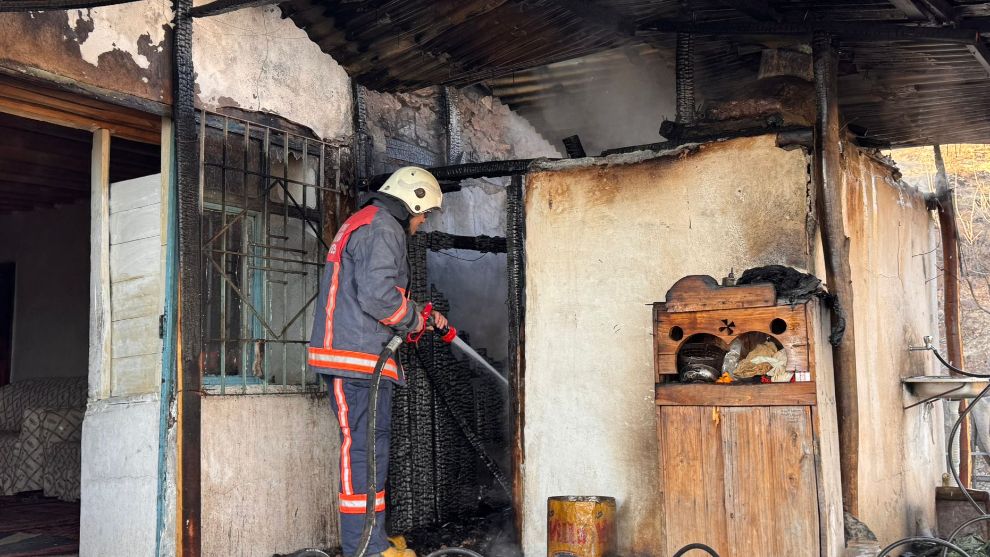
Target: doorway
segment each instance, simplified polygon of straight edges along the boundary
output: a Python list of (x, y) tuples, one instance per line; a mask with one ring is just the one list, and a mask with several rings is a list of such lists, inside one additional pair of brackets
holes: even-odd
[[(56, 548), (61, 555), (78, 552), (82, 466), (82, 429), (87, 407), (89, 371), (91, 267), (91, 203), (94, 132), (60, 124), (58, 119), (38, 120), (7, 112), (0, 97), (0, 137), (4, 137), (0, 157), (0, 289), (0, 408), (17, 408), (16, 419), (0, 416), (0, 525), (0, 554), (28, 554), (41, 548)], [(117, 182), (160, 172), (160, 146), (113, 137), (109, 139), (109, 180)]]
[(15, 264), (11, 262), (0, 263), (0, 388), (10, 382), (10, 375), (12, 344), (15, 278)]

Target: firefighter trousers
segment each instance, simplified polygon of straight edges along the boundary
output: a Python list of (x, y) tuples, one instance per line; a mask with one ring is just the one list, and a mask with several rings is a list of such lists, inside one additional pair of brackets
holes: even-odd
[[(328, 377), (330, 384), (330, 398), (333, 411), (340, 427), (340, 477), (339, 502), (341, 542), (344, 557), (351, 557), (355, 554), (362, 535), (365, 523), (368, 484), (367, 477), (367, 466), (368, 448), (367, 444), (370, 380), (335, 377)], [(379, 386), (375, 436), (376, 472), (376, 521), (366, 554), (370, 556), (385, 551), (389, 546), (385, 529), (385, 486), (388, 473), (393, 383), (383, 379)]]

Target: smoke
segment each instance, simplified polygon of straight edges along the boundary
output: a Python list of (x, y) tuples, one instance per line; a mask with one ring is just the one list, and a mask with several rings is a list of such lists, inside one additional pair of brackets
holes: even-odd
[(548, 140), (556, 146), (562, 146), (561, 139), (578, 133), (588, 155), (595, 155), (608, 148), (663, 141), (657, 130), (664, 119), (673, 120), (675, 115), (675, 82), (672, 57), (645, 46), (643, 49), (622, 49), (594, 55), (575, 61), (551, 65), (545, 69), (543, 79), (554, 84), (552, 94), (519, 112), (536, 125)]

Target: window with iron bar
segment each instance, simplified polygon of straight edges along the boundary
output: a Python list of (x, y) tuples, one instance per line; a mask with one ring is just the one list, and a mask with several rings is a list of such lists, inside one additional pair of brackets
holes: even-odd
[(280, 392), (318, 387), (318, 377), (307, 369), (306, 350), (328, 244), (351, 207), (350, 153), (347, 146), (319, 140), (306, 134), (203, 110), (198, 114), (200, 127), (201, 305), (204, 387), (221, 393)]

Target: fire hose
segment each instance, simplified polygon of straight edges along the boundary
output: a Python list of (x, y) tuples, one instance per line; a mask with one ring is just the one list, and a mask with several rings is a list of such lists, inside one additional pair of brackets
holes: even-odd
[[(375, 500), (377, 491), (376, 434), (378, 402), (378, 395), (383, 368), (388, 360), (393, 357), (404, 339), (399, 335), (395, 335), (385, 345), (380, 353), (370, 380), (369, 391), (369, 405), (367, 431), (367, 445), (368, 449), (367, 466), (368, 489), (367, 493), (365, 523), (355, 557), (365, 557), (377, 518)], [(444, 342), (458, 346), (477, 361), (490, 373), (496, 376), (508, 387), (508, 381), (480, 356), (457, 336), (457, 330), (451, 326), (441, 329), (434, 329)], [(424, 325), (420, 330), (407, 336), (405, 341), (415, 347), (429, 326), (435, 326), (432, 303), (427, 303), (421, 315)], [(446, 554), (456, 554), (471, 557), (483, 557), (479, 554), (463, 548), (448, 548), (431, 553), (428, 557), (439, 557)], [(494, 462), (475, 439), (472, 445), (486, 461), (490, 468)], [(503, 486), (507, 488), (505, 478), (495, 467), (493, 473)], [(460, 427), (468, 434), (463, 423), (459, 422)], [(469, 442), (473, 438), (469, 435)]]

